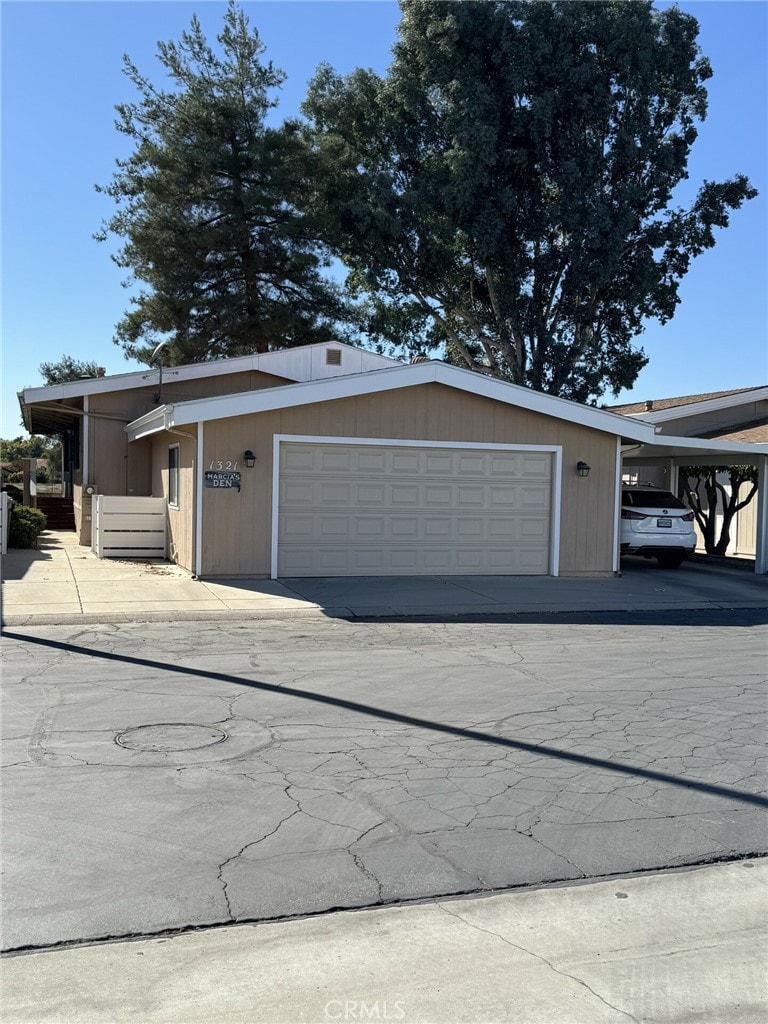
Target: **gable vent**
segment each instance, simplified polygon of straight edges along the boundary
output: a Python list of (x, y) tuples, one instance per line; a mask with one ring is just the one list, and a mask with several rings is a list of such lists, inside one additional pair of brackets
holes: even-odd
[(341, 366), (342, 360), (342, 351), (337, 349), (326, 349), (326, 364), (332, 366)]

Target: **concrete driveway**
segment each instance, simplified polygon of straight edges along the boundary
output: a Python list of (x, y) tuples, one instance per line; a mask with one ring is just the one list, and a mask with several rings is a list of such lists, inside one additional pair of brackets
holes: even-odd
[(712, 861), (765, 852), (765, 635), (751, 611), (669, 612), (661, 625), (628, 617), (612, 624), (567, 622), (350, 622), (315, 614), (273, 620), (81, 625), (6, 631), (3, 685), (3, 944), (9, 949), (309, 913)]
[(434, 577), (361, 577), (325, 579), (250, 580), (244, 579), (195, 580), (175, 565), (161, 561), (99, 559), (77, 544), (74, 533), (46, 532), (37, 551), (11, 551), (3, 557), (2, 618), (7, 626), (189, 620), (207, 621), (301, 616), (322, 611), (326, 616), (348, 618), (420, 616), (449, 619), (459, 616), (489, 617), (546, 613), (644, 611), (658, 614), (677, 609), (768, 608), (768, 579), (747, 571), (690, 561), (679, 570), (662, 570), (649, 560), (628, 558), (622, 561), (622, 577), (595, 579), (493, 576)]

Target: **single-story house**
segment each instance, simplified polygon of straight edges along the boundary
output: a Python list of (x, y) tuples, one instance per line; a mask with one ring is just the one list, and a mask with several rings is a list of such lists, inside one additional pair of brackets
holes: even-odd
[[(660, 434), (729, 442), (741, 442), (768, 445), (768, 386), (762, 386), (651, 400), (638, 403), (610, 406), (609, 410), (654, 425)], [(732, 523), (729, 554), (754, 558), (756, 551), (758, 501), (753, 499), (746, 507), (738, 512)], [(624, 478), (633, 482), (641, 480), (672, 489), (677, 494), (679, 489), (677, 477), (679, 466), (687, 464), (679, 460), (672, 466), (646, 459), (638, 463), (627, 456), (624, 465)], [(687, 465), (707, 464), (709, 460), (691, 455)], [(720, 474), (718, 479), (729, 493), (730, 485), (727, 474)], [(744, 497), (747, 485), (742, 485), (740, 498)]]
[[(599, 576), (618, 572), (620, 488), (624, 453), (653, 453), (660, 442), (664, 459), (706, 444), (710, 453), (731, 461), (756, 460), (765, 479), (768, 445), (660, 437), (654, 424), (537, 392), (437, 361), (404, 363), (346, 345), (330, 343), (184, 367), (154, 370), (26, 390), (19, 396), (28, 430), (64, 435), (66, 472), (82, 543), (90, 543), (90, 502), (94, 493), (155, 496), (166, 501), (170, 558), (198, 577), (258, 577), (451, 574)], [(759, 542), (759, 571), (766, 572), (764, 536)]]

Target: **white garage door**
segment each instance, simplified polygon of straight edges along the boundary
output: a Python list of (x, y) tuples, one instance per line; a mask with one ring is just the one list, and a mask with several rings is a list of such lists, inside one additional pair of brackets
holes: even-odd
[(277, 575), (286, 577), (303, 576), (450, 574), (547, 574), (550, 570), (552, 453), (539, 452), (292, 442), (280, 442)]

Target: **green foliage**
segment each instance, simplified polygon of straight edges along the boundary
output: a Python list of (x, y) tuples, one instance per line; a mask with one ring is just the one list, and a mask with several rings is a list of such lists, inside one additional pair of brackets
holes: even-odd
[(36, 475), (38, 481), (42, 483), (60, 481), (62, 456), (60, 440), (35, 434), (28, 438), (0, 439), (0, 461), (13, 464), (7, 472), (7, 479), (12, 482), (20, 482), (23, 478), (23, 468), (21, 460), (25, 458), (48, 459), (48, 467), (38, 467)]
[(23, 494), (22, 490), (11, 483), (3, 484), (2, 490), (8, 493), (9, 497), (15, 502), (22, 503), (23, 499)]
[(45, 530), (47, 523), (47, 518), (43, 512), (35, 508), (21, 505), (13, 505), (10, 511), (8, 533), (8, 548), (30, 548), (35, 547), (38, 536)]
[(70, 356), (65, 355), (57, 362), (43, 363), (39, 365), (39, 370), (43, 377), (46, 385), (60, 384), (79, 380), (85, 377), (89, 378), (103, 376), (105, 371), (95, 361), (83, 361), (77, 360)]
[(315, 212), (324, 219), (326, 238), (349, 269), (349, 288), (370, 298), (368, 333), (413, 353), (445, 344), (449, 361), (581, 402), (631, 386), (648, 358), (633, 344), (647, 318), (669, 321), (679, 301), (678, 286), (693, 258), (715, 244), (714, 228), (728, 226), (730, 212), (757, 193), (742, 174), (722, 183), (704, 182), (688, 209), (673, 206), (673, 189), (686, 178), (689, 153), (706, 110), (705, 86), (712, 70), (697, 45), (698, 22), (675, 6), (658, 11), (649, 0), (588, 2), (466, 0), (460, 2), (405, 0), (392, 66), (385, 78), (360, 68), (345, 78), (322, 66), (312, 83), (304, 107), (318, 164)]
[[(696, 465), (681, 467), (680, 472), (686, 497), (702, 532), (707, 553), (717, 555), (725, 555), (730, 542), (730, 528), (735, 515), (752, 501), (757, 493), (758, 481), (758, 471), (756, 466), (744, 465)], [(730, 493), (718, 479), (718, 474), (728, 474)], [(746, 484), (750, 486), (745, 496), (740, 500), (741, 487)], [(722, 516), (721, 528), (718, 535), (717, 528), (718, 514)]]
[(118, 105), (117, 129), (136, 144), (129, 158), (119, 161), (111, 185), (98, 189), (116, 200), (118, 210), (96, 237), (104, 241), (111, 233), (123, 241), (114, 261), (132, 273), (127, 285), (140, 281), (144, 286), (118, 325), (116, 340), (126, 354), (146, 361), (154, 345), (166, 340), (163, 361), (173, 365), (328, 340), (338, 335), (339, 320), (350, 316), (339, 289), (320, 276), (327, 258), (319, 246), (309, 218), (300, 209), (301, 198), (307, 190), (307, 149), (296, 130), (266, 128), (265, 117), (277, 101), (271, 96), (285, 78), (282, 72), (261, 59), (265, 47), (243, 12), (230, 0), (216, 50), (209, 45), (195, 16), (179, 42), (158, 43), (158, 58), (171, 89), (156, 87), (126, 56), (124, 71), (141, 96), (138, 102)]
[(0, 439), (0, 461), (6, 462), (17, 461), (23, 458), (44, 458), (49, 457), (51, 450), (56, 446), (57, 442), (45, 436), (33, 435), (27, 438), (19, 436), (13, 439)]

